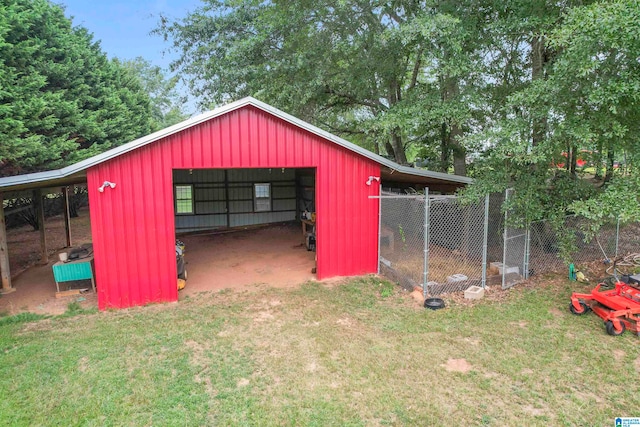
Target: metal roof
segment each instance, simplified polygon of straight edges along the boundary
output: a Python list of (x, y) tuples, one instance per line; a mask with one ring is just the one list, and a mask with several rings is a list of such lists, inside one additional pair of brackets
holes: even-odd
[(0, 178), (0, 190), (15, 190), (60, 185), (65, 185), (83, 179), (86, 175), (86, 170), (94, 166), (166, 137), (214, 118), (246, 106), (253, 106), (294, 125), (333, 142), (338, 145), (372, 160), (388, 168), (394, 173), (399, 173), (453, 183), (467, 184), (473, 182), (471, 178), (403, 166), (299, 119), (252, 97), (246, 97), (153, 133), (61, 169), (49, 171)]

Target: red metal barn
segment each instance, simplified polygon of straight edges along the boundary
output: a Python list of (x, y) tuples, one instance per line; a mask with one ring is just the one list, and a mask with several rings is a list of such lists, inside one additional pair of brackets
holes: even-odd
[[(70, 166), (54, 171), (0, 178), (0, 191), (24, 191), (86, 182), (88, 187), (99, 309), (118, 308), (177, 300), (175, 245), (176, 223), (180, 231), (249, 225), (300, 219), (299, 196), (285, 195), (287, 183), (265, 179), (275, 170), (290, 178), (292, 169), (303, 176), (313, 190), (316, 221), (317, 279), (377, 273), (379, 220), (379, 199), (369, 197), (379, 195), (382, 184), (394, 189), (429, 187), (433, 191), (450, 192), (472, 180), (465, 178), (401, 166), (252, 98), (245, 98)], [(197, 176), (221, 180), (202, 190), (187, 182)], [(229, 183), (229, 176), (246, 177), (248, 184)], [(229, 186), (238, 194), (252, 192), (250, 196), (239, 196), (230, 201)], [(206, 205), (198, 201), (198, 193), (211, 195)], [(214, 193), (226, 191), (226, 201), (218, 201)], [(3, 250), (0, 261), (9, 261)], [(3, 272), (3, 288), (11, 288), (5, 285), (5, 268)], [(186, 201), (179, 188), (187, 191)]]
[[(380, 176), (380, 164), (323, 138), (251, 104), (247, 104), (99, 164), (87, 170), (96, 273), (99, 283), (99, 308), (121, 307), (177, 300), (175, 252), (174, 197), (172, 172), (176, 169), (225, 168), (316, 168), (317, 275), (319, 279), (334, 276), (348, 276), (377, 272), (378, 200), (368, 198), (379, 193), (379, 185), (365, 185), (369, 176)], [(116, 188), (97, 191), (104, 181), (116, 182)]]

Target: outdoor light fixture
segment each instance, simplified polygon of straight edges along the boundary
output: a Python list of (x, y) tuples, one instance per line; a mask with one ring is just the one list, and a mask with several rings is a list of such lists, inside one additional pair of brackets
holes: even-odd
[(104, 181), (104, 182), (98, 189), (98, 191), (102, 193), (106, 187), (115, 188), (116, 186), (116, 184), (108, 181)]
[(369, 176), (368, 180), (366, 181), (366, 185), (370, 186), (371, 184), (374, 180), (378, 182), (380, 182), (380, 177), (373, 176)]

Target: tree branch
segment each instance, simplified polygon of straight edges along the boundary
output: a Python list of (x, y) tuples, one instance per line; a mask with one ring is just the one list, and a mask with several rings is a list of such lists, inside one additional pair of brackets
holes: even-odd
[(325, 93), (331, 95), (335, 96), (347, 101), (348, 105), (359, 105), (364, 106), (378, 110), (379, 109), (386, 109), (386, 107), (381, 103), (379, 101), (361, 100), (352, 95), (344, 93), (341, 93), (333, 89), (328, 86), (325, 86)]

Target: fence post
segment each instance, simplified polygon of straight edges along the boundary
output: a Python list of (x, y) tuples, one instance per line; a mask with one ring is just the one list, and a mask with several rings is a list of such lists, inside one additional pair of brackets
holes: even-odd
[(488, 193), (485, 197), (484, 216), (484, 227), (483, 244), (482, 267), (482, 288), (486, 288), (487, 266), (488, 239), (488, 228), (489, 210), (489, 206), (490, 198)]
[(424, 233), (424, 249), (423, 272), (423, 298), (426, 299), (427, 297), (428, 270), (429, 246), (429, 189), (425, 187), (425, 210)]
[(523, 271), (522, 276), (525, 280), (529, 278), (529, 272), (528, 274), (529, 269), (530, 247), (530, 223), (528, 223), (526, 227), (525, 236), (524, 254), (523, 265)]
[[(505, 209), (504, 217), (503, 234), (503, 254), (502, 261), (504, 265), (506, 261), (507, 247), (507, 236), (508, 228), (507, 224), (508, 216), (508, 209)], [(502, 289), (506, 288), (505, 287), (505, 271), (503, 268), (503, 271), (501, 283)], [(509, 188), (505, 192), (505, 207), (509, 198)]]
[(620, 217), (617, 218), (616, 235), (615, 254), (614, 258), (615, 260), (618, 256), (619, 244), (619, 239), (620, 221)]

